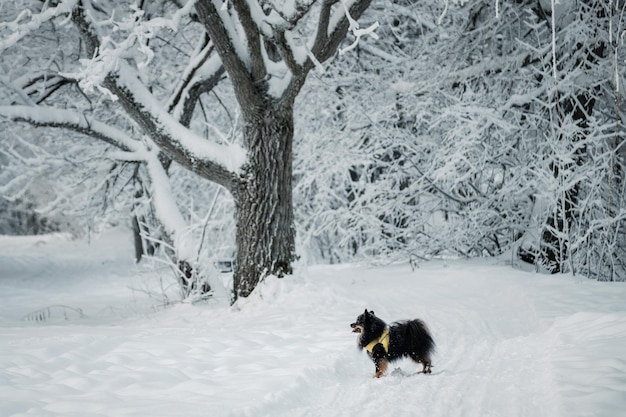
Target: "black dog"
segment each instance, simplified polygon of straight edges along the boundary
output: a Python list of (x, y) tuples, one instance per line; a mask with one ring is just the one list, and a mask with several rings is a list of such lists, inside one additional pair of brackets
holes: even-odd
[(431, 361), (430, 357), (434, 350), (435, 344), (431, 335), (425, 323), (418, 319), (393, 323), (389, 326), (382, 320), (374, 315), (374, 312), (366, 309), (364, 313), (357, 317), (356, 322), (351, 324), (353, 332), (359, 333), (358, 340), (359, 349), (365, 348), (375, 364), (376, 369), (375, 378), (381, 377), (387, 369), (388, 363), (407, 356), (423, 366), (422, 373), (431, 373)]

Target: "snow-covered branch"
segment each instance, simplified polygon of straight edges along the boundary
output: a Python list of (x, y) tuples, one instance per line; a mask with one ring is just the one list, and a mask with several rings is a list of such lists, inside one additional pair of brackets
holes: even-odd
[(165, 229), (167, 234), (172, 241), (178, 259), (185, 260), (193, 259), (194, 251), (197, 247), (197, 243), (194, 239), (189, 226), (183, 217), (176, 201), (168, 176), (159, 159), (157, 151), (147, 152), (145, 161), (149, 175), (152, 200), (152, 204), (158, 218)]
[(197, 0), (196, 5), (196, 10), (201, 21), (215, 46), (225, 68), (232, 81), (240, 105), (253, 107), (261, 105), (256, 101), (257, 91), (254, 82), (259, 80), (253, 80), (250, 74), (252, 64), (246, 43), (245, 35), (238, 33), (235, 23), (229, 12), (227, 7), (223, 8), (212, 0)]
[[(262, 54), (263, 42), (260, 28), (253, 17), (250, 4), (247, 0), (230, 0), (233, 5), (242, 28), (245, 35), (245, 41), (250, 59), (250, 70), (253, 82), (257, 82), (264, 79), (267, 74), (266, 62)], [(259, 11), (257, 7), (255, 10), (258, 14)]]
[(285, 31), (277, 30), (275, 38), (278, 49), (292, 75), (281, 81), (280, 88), (275, 88), (276, 94), (287, 100), (293, 100), (302, 87), (308, 74), (314, 68), (319, 68), (323, 72), (322, 64), (337, 52), (340, 44), (344, 39), (349, 30), (356, 27), (355, 23), (370, 5), (371, 0), (355, 0), (347, 1), (340, 7), (333, 7), (339, 2), (336, 0), (324, 0), (320, 6), (317, 18), (315, 33), (301, 46), (292, 41), (292, 31)]
[(246, 154), (243, 148), (236, 144), (219, 144), (199, 136), (183, 126), (171, 115), (164, 108), (140, 81), (132, 68), (124, 63), (120, 63), (120, 67), (115, 75), (108, 76), (105, 85), (119, 98), (121, 103), (135, 120), (139, 124), (144, 128), (154, 141), (161, 148), (173, 159), (186, 166), (192, 165), (192, 161), (202, 161), (208, 166), (212, 166), (217, 175), (228, 176), (219, 180), (232, 180), (232, 176), (237, 173), (246, 161)]
[[(157, 100), (140, 79), (140, 74), (123, 59), (118, 59), (113, 66), (104, 62), (105, 67), (99, 68), (98, 79), (94, 82), (110, 91), (119, 101), (128, 114), (163, 151), (170, 158), (187, 167), (205, 178), (216, 182), (230, 189), (235, 177), (246, 160), (245, 150), (235, 144), (220, 144), (197, 135), (183, 125), (170, 114), (165, 106)], [(96, 25), (91, 16), (75, 10), (73, 17), (87, 43), (96, 43), (94, 52), (99, 50), (100, 40), (95, 29)], [(213, 75), (220, 70), (216, 61), (212, 61)], [(200, 69), (203, 63), (201, 58), (197, 65)], [(205, 62), (209, 57), (205, 54), (203, 58)], [(93, 58), (98, 62), (99, 54)]]
[(141, 143), (129, 137), (123, 132), (115, 128), (96, 120), (91, 116), (72, 111), (42, 106), (33, 106), (16, 105), (12, 106), (0, 106), (0, 116), (16, 121), (25, 122), (35, 126), (62, 128), (72, 130), (85, 135), (102, 140), (126, 152), (141, 153), (144, 149)]
[(339, 53), (342, 54), (354, 49), (358, 45), (360, 40), (362, 36), (368, 35), (374, 38), (374, 39), (378, 39), (378, 35), (374, 32), (379, 26), (378, 22), (375, 22), (371, 25), (365, 29), (361, 29), (359, 24), (350, 14), (348, 6), (345, 0), (341, 1), (345, 14), (349, 24), (348, 30), (353, 34), (355, 38), (354, 42), (347, 47), (339, 50)]
[(0, 52), (14, 45), (31, 33), (37, 30), (45, 23), (57, 17), (70, 14), (77, 4), (79, 0), (64, 0), (52, 7), (47, 7), (40, 13), (34, 14), (28, 9), (21, 11), (15, 19), (11, 22), (0, 23), (0, 34), (6, 31), (10, 32), (8, 36), (4, 36), (0, 40)]
[(180, 78), (182, 79), (175, 90), (166, 106), (169, 113), (179, 120), (182, 125), (188, 127), (192, 117), (197, 101), (202, 94), (212, 90), (220, 81), (225, 71), (220, 59), (218, 55), (214, 53), (214, 46), (206, 34), (200, 41), (199, 45), (193, 53), (187, 66)]

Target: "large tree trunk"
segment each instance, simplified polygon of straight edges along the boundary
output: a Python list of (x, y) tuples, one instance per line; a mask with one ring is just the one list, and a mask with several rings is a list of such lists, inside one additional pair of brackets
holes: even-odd
[(237, 252), (234, 276), (234, 298), (247, 297), (261, 280), (268, 275), (275, 275), (281, 277), (292, 272), (291, 264), (295, 255), (295, 233), (292, 202), (292, 166), (293, 110), (290, 105), (282, 106), (275, 102), (270, 102), (256, 114), (245, 117), (244, 140), (249, 153), (249, 164), (234, 192), (236, 204), (236, 232)]

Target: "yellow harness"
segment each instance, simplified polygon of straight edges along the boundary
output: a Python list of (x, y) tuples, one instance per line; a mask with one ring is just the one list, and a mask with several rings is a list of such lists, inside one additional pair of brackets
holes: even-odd
[(367, 345), (365, 347), (369, 354), (372, 354), (374, 348), (378, 343), (382, 344), (385, 351), (386, 352), (388, 352), (389, 342), (389, 330), (385, 329), (379, 338), (374, 340)]

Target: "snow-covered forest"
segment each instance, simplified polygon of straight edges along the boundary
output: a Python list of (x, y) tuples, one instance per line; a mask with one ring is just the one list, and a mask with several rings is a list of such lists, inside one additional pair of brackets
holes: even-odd
[(296, 2), (248, 1), (2, 1), (0, 94), (3, 233), (69, 231), (77, 235), (95, 233), (110, 224), (131, 223), (136, 231), (136, 256), (153, 255), (171, 265), (187, 295), (209, 287), (215, 259), (236, 258), (235, 295), (248, 295), (262, 276), (289, 274), (296, 258), (334, 263), (366, 258), (376, 262), (425, 259), (444, 256), (483, 257), (510, 252), (511, 260), (531, 263), (541, 272), (570, 272), (605, 281), (626, 280), (622, 141), (624, 137), (624, 4), (619, 1), (384, 1)]
[(363, 258), (377, 263), (401, 260), (419, 261), (441, 256), (488, 257), (509, 253), (512, 261), (530, 263), (540, 272), (569, 272), (604, 281), (626, 280), (623, 165), (624, 115), (624, 4), (620, 1), (372, 1), (191, 1), (21, 0), (0, 3), (1, 71), (0, 83), (2, 232), (11, 234), (68, 231), (78, 236), (95, 233), (112, 224), (131, 224), (136, 234), (135, 256), (161, 259), (179, 276), (185, 296), (209, 288), (216, 258), (236, 260), (234, 297), (248, 295), (262, 276), (290, 274), (295, 259), (334, 264)]

